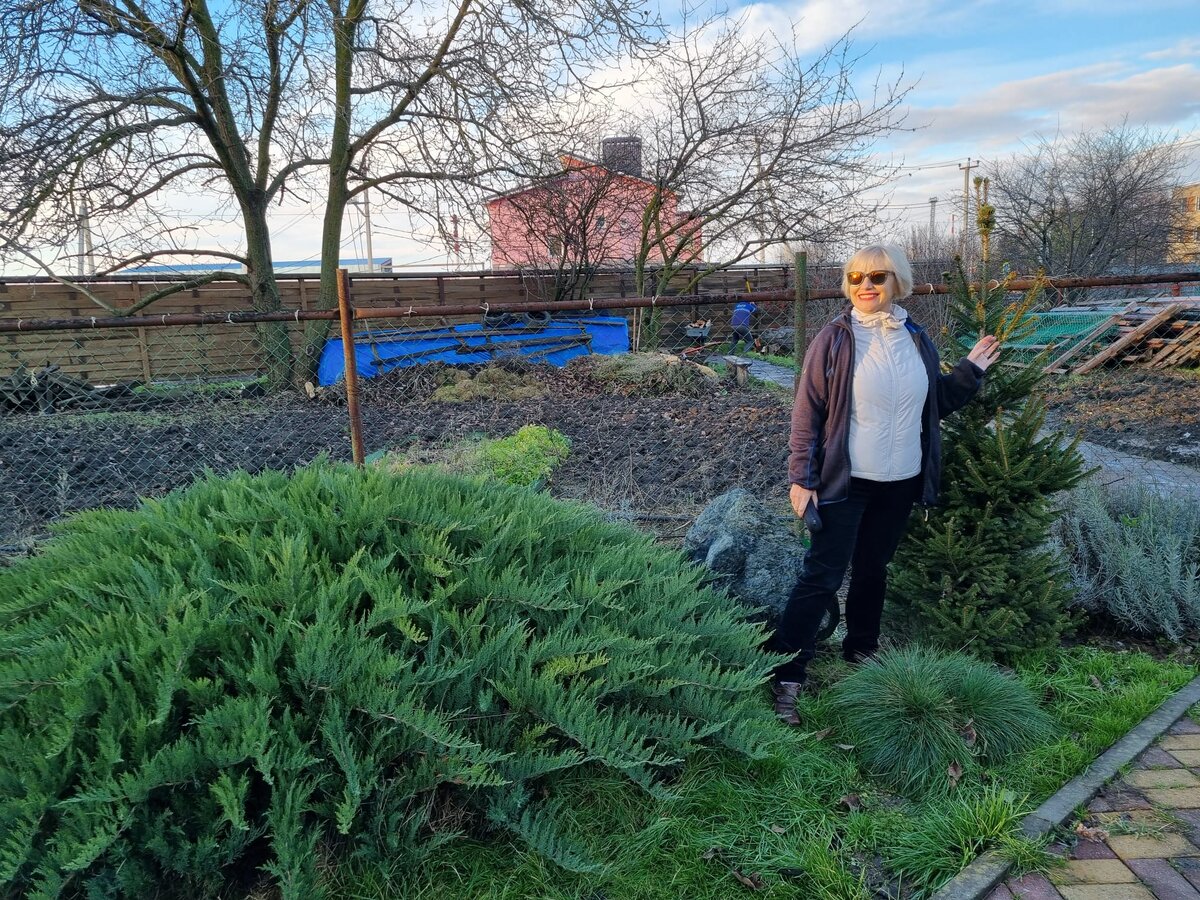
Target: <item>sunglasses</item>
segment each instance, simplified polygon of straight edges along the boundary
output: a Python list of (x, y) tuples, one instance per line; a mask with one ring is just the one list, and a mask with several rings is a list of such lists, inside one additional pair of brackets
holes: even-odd
[(858, 286), (863, 282), (864, 278), (869, 280), (873, 285), (882, 286), (887, 280), (892, 273), (888, 271), (875, 271), (867, 273), (852, 271), (846, 274), (846, 279), (849, 284), (853, 286)]

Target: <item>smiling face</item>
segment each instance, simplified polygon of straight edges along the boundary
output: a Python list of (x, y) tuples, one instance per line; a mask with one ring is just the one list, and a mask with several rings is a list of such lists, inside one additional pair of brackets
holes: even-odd
[(881, 311), (890, 311), (897, 292), (895, 275), (885, 265), (862, 268), (855, 268), (848, 270), (865, 273), (888, 273), (882, 285), (875, 285), (870, 277), (863, 277), (858, 285), (848, 284), (849, 298), (854, 308), (864, 315)]
[[(912, 291), (912, 270), (903, 249), (895, 245), (885, 244), (876, 244), (861, 249), (853, 255), (843, 269), (842, 291), (860, 313), (867, 314), (883, 311), (890, 312), (894, 303), (908, 297)], [(860, 273), (864, 276), (858, 284), (851, 284), (848, 275), (852, 273)], [(872, 274), (879, 276), (880, 284), (874, 284), (868, 276)]]

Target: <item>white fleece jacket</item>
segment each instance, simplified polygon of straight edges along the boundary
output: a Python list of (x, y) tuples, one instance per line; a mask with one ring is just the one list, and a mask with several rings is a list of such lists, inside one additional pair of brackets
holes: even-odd
[(917, 475), (921, 469), (920, 439), (923, 409), (929, 388), (928, 376), (912, 336), (903, 325), (908, 316), (905, 310), (894, 304), (890, 313), (860, 314), (856, 309), (851, 312), (855, 352), (849, 433), (849, 454), (852, 476), (877, 481), (897, 481)]

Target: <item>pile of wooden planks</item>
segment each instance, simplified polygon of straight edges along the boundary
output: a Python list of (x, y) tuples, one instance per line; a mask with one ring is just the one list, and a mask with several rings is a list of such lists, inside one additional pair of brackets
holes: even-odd
[(1134, 365), (1158, 369), (1194, 365), (1200, 362), (1200, 298), (1171, 298), (1161, 301), (1143, 300), (1119, 309), (1045, 366), (1046, 372), (1082, 374), (1104, 367)]

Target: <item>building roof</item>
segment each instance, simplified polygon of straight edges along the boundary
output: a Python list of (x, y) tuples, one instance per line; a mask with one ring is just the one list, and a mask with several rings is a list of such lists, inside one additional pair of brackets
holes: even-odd
[[(600, 169), (620, 178), (642, 183), (652, 187), (658, 186), (654, 182), (644, 177), (632, 175), (622, 171), (610, 169), (601, 162), (574, 154), (563, 154), (559, 157), (563, 168), (562, 172), (542, 178), (500, 194), (488, 200), (485, 205), (490, 205), (498, 201), (514, 197), (560, 181), (572, 170), (593, 169)], [(674, 197), (674, 192), (667, 188), (667, 193)]]

